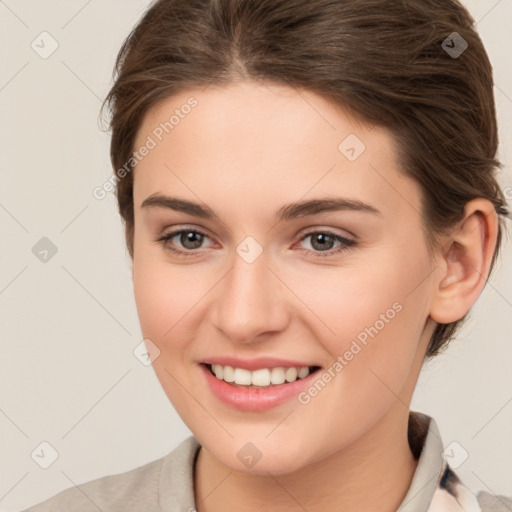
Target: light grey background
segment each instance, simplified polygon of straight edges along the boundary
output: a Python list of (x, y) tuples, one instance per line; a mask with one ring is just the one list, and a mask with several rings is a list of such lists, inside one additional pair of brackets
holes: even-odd
[[(1, 138), (0, 165), (3, 183), (0, 192), (0, 216), (2, 243), (0, 266), (1, 349), (0, 359), (0, 511), (17, 511), (51, 496), (64, 488), (109, 474), (125, 471), (165, 455), (190, 433), (170, 405), (151, 368), (143, 366), (131, 351), (142, 341), (132, 290), (130, 269), (114, 195), (96, 201), (91, 191), (110, 177), (109, 133), (101, 132), (97, 112), (109, 88), (114, 60), (120, 45), (148, 5), (148, 0), (97, 0), (49, 1), (0, 0), (1, 73), (0, 78)], [(512, 248), (508, 242), (496, 271), (475, 307), (471, 320), (447, 353), (425, 366), (413, 402), (413, 408), (434, 416), (460, 476), (473, 491), (484, 489), (490, 492), (512, 494), (512, 374), (511, 370)], [(512, 196), (511, 157), (512, 77), (510, 60), (512, 0), (466, 0), (494, 65), (501, 145), (499, 157), (506, 164), (500, 179), (510, 200)], [(50, 238), (58, 252), (44, 264), (31, 250), (42, 237)], [(60, 455), (47, 470), (39, 466), (51, 452), (42, 443), (49, 442)], [(58, 44), (57, 50), (45, 60), (30, 46), (34, 40), (39, 52), (50, 51), (52, 41), (42, 33), (46, 30)]]

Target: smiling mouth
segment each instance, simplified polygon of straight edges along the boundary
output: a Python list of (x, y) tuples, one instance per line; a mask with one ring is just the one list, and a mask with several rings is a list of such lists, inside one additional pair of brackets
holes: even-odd
[(321, 370), (319, 366), (261, 368), (253, 371), (241, 368), (236, 368), (226, 365), (202, 363), (209, 371), (215, 377), (233, 386), (248, 389), (253, 388), (264, 389), (282, 385), (289, 384), (307, 377), (316, 371)]

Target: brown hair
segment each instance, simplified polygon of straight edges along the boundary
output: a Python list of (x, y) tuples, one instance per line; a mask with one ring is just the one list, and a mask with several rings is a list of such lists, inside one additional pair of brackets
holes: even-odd
[[(471, 17), (464, 7), (454, 0), (157, 0), (146, 12), (122, 45), (116, 60), (113, 85), (102, 107), (108, 104), (111, 114), (111, 159), (114, 170), (121, 170), (129, 162), (131, 171), (135, 137), (146, 112), (160, 100), (192, 87), (211, 84), (228, 85), (238, 80), (269, 81), (310, 90), (353, 112), (362, 119), (389, 128), (398, 142), (403, 172), (420, 183), (423, 193), (422, 217), (429, 244), (435, 243), (435, 234), (444, 232), (463, 218), (465, 203), (480, 196), (491, 201), (500, 217), (498, 240), (491, 267), (495, 264), (503, 232), (503, 218), (508, 215), (503, 195), (496, 180), (497, 127), (493, 94), (492, 68)], [(124, 171), (118, 175), (116, 191), (120, 213), (124, 221), (128, 252), (133, 259), (134, 216), (133, 211), (133, 173)], [(454, 334), (465, 317), (457, 322), (437, 325), (427, 352), (429, 357), (437, 354)], [(464, 49), (464, 40), (468, 47), (459, 55), (449, 54), (449, 48)]]

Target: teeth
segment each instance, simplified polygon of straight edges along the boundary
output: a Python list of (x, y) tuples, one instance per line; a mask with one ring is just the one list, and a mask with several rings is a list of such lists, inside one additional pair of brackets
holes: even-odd
[(297, 378), (297, 369), (293, 367), (287, 369), (285, 374), (285, 378), (287, 382), (294, 382)]
[[(268, 386), (271, 381), (271, 377), (269, 369), (261, 369), (251, 372), (247, 372), (252, 374), (251, 379), (251, 384), (258, 386)], [(238, 383), (235, 379), (235, 383), (239, 384)]]
[(277, 367), (271, 369), (265, 368), (252, 371), (240, 368), (234, 368), (230, 366), (223, 366), (219, 364), (214, 364), (210, 366), (213, 374), (220, 380), (242, 386), (250, 386), (267, 387), (271, 385), (276, 385), (283, 384), (285, 381), (290, 383), (308, 376), (310, 372), (309, 367), (302, 367), (298, 368), (292, 367), (287, 368)]
[[(234, 382), (234, 370), (233, 368), (229, 366), (224, 366), (226, 367), (221, 367), (222, 377), (218, 377), (221, 378), (227, 382)], [(219, 366), (221, 365), (217, 365), (215, 366)]]
[(278, 368), (273, 368), (270, 373), (270, 382), (275, 385), (284, 383), (286, 379), (285, 376), (285, 369), (281, 367), (276, 367)]
[(212, 368), (213, 372), (218, 379), (222, 380), (224, 375), (223, 367), (221, 365), (215, 364), (211, 366), (213, 367)]
[(252, 372), (248, 370), (239, 368), (235, 368), (234, 373), (234, 380), (235, 384), (244, 385), (251, 385), (251, 374)]
[(309, 375), (309, 368), (307, 367), (303, 367), (298, 370), (298, 374), (297, 375), (299, 379), (303, 378)]

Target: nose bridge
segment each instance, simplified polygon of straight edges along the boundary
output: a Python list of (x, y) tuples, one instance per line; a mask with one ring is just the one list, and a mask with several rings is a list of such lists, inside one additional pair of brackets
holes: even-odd
[(232, 268), (223, 281), (216, 298), (216, 308), (215, 321), (216, 325), (231, 341), (244, 342), (251, 342), (260, 334), (268, 332), (275, 332), (284, 328), (287, 321), (286, 309), (282, 295), (279, 281), (266, 266), (271, 264), (267, 253), (262, 252), (254, 258), (254, 249), (248, 241), (248, 245), (240, 244), (233, 258)]

